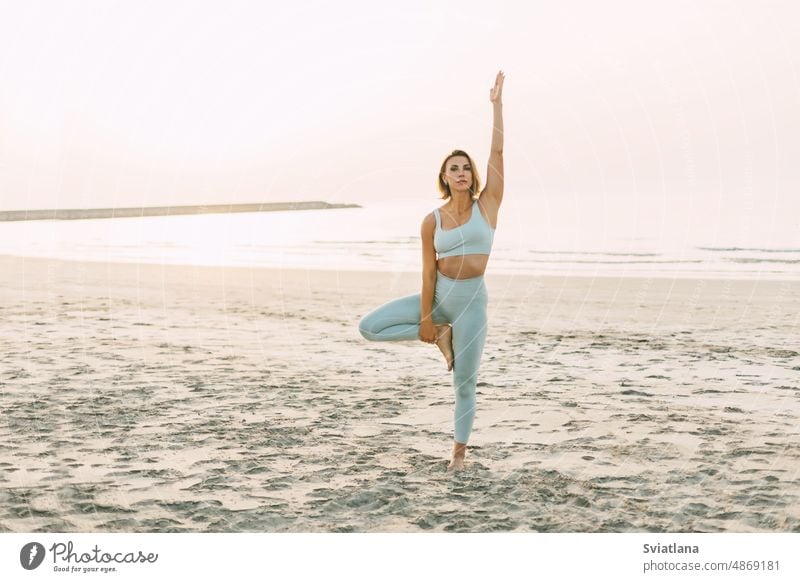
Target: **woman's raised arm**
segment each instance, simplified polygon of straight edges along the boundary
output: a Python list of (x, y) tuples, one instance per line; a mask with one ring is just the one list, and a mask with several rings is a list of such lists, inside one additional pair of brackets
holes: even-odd
[(502, 70), (497, 73), (494, 87), (490, 91), (490, 101), (493, 106), (493, 131), (487, 173), (487, 182), (482, 194), (491, 198), (495, 201), (498, 209), (502, 201), (504, 178), (503, 153), (504, 133), (502, 114), (502, 92), (505, 75)]

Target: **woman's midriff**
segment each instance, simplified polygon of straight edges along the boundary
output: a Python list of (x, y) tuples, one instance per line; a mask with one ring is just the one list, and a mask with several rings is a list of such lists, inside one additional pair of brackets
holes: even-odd
[(450, 279), (466, 279), (481, 276), (485, 273), (486, 268), (489, 259), (489, 255), (482, 255), (474, 254), (441, 258), (437, 260), (437, 270)]

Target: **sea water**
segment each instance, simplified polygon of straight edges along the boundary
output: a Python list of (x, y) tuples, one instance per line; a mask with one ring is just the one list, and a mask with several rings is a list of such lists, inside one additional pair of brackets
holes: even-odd
[[(425, 215), (444, 201), (414, 200), (387, 200), (365, 203), (361, 208), (81, 220), (49, 220), (0, 223), (0, 254), (102, 262), (140, 262), (160, 264), (221, 265), (253, 267), (387, 271), (419, 271), (421, 266), (420, 224)], [(741, 221), (732, 229), (708, 216), (673, 214), (669, 220), (652, 216), (570, 212), (569, 206), (544, 208), (530, 203), (516, 207), (504, 204), (499, 217), (493, 250), (487, 273), (546, 275), (741, 278), (800, 280), (800, 238), (792, 221), (779, 228), (742, 228)]]

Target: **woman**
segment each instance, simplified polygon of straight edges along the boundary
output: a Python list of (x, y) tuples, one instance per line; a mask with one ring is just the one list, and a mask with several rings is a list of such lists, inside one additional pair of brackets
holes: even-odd
[(455, 150), (446, 157), (440, 169), (438, 187), (447, 203), (426, 216), (421, 225), (422, 251), (422, 293), (394, 300), (365, 315), (359, 325), (360, 332), (367, 340), (382, 341), (420, 340), (427, 343), (435, 343), (444, 355), (449, 371), (454, 370), (455, 399), (453, 456), (447, 471), (463, 470), (466, 447), (474, 419), (477, 375), (487, 330), (487, 294), (484, 278), (503, 194), (503, 149), (502, 92), (504, 73), (499, 71), (490, 94), (494, 121), (486, 187), (480, 193), (480, 179), (471, 158), (466, 152)]

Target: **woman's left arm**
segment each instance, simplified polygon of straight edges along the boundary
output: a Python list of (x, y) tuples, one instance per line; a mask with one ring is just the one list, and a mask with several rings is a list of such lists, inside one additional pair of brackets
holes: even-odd
[(487, 196), (494, 200), (498, 209), (502, 201), (504, 178), (503, 152), (504, 132), (502, 114), (502, 91), (504, 79), (504, 73), (500, 70), (497, 75), (494, 87), (490, 91), (490, 100), (493, 106), (493, 131), (488, 165), (486, 186), (482, 194)]

